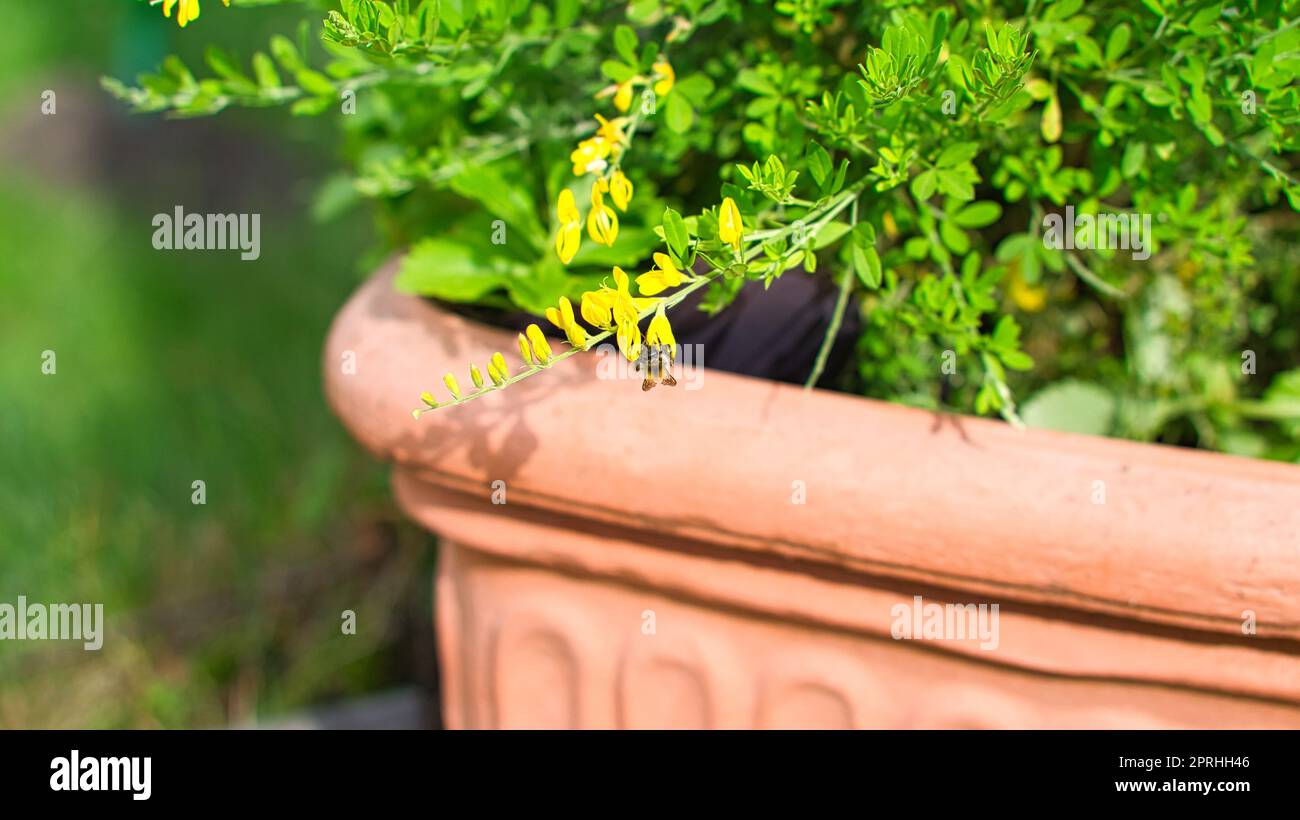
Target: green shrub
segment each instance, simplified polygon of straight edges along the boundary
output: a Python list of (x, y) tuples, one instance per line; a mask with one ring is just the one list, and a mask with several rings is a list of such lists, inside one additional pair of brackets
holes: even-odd
[[(305, 29), (243, 62), (212, 48), (202, 81), (177, 59), (132, 87), (106, 80), (107, 87), (140, 110), (207, 115), (230, 105), (289, 104), (296, 114), (336, 116), (343, 127), (350, 172), (324, 187), (327, 208), (367, 196), (379, 205), (392, 247), (408, 248), (398, 285), (439, 299), (548, 314), (576, 350), (612, 336), (631, 359), (645, 346), (674, 342), (667, 316), (686, 292), (705, 289), (705, 310), (724, 310), (745, 282), (791, 275), (827, 276), (840, 289), (837, 310), (860, 310), (863, 328), (850, 372), (808, 375), (846, 389), (927, 407), (970, 409), (1045, 426), (1205, 446), (1290, 460), (1300, 458), (1300, 279), (1295, 266), (1300, 184), (1290, 167), (1297, 145), (1299, 46), (1297, 2), (848, 2), (844, 0), (634, 0), (628, 4), (581, 0), (341, 0), (320, 23), (323, 59)], [(428, 407), (461, 404), (564, 358), (520, 338), (525, 365), (494, 364), (446, 403), (426, 394)], [(613, 268), (651, 272), (610, 278)]]

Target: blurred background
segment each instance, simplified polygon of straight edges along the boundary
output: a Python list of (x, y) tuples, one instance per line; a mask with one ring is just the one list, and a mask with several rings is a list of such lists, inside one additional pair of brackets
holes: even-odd
[[(195, 727), (263, 725), (436, 725), (436, 676), (431, 619), (432, 539), (399, 518), (389, 499), (385, 471), (348, 439), (323, 402), (319, 355), (331, 316), (376, 262), (373, 224), (365, 211), (334, 207), (316, 193), (336, 163), (335, 127), (330, 118), (293, 118), (283, 109), (228, 111), (218, 118), (187, 120), (132, 115), (99, 88), (100, 76), (133, 77), (175, 52), (199, 64), (208, 41), (245, 53), (300, 20), (300, 9), (209, 10), (184, 32), (147, 4), (121, 0), (5, 3), (6, 47), (0, 50), (0, 248), (0, 400), (0, 602), (103, 603), (106, 637), (97, 653), (70, 641), (0, 641), (0, 727)], [(152, 218), (178, 206), (199, 213), (261, 213), (261, 257), (243, 262), (236, 251), (154, 251)], [(42, 374), (43, 352), (55, 351), (57, 373)], [(341, 629), (345, 609), (356, 613), (356, 635)], [(192, 503), (194, 481), (205, 482), (206, 504)], [(45, 91), (55, 92), (55, 114), (41, 113)]]

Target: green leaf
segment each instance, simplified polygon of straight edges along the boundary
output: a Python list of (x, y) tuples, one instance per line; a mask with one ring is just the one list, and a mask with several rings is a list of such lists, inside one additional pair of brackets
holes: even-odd
[(680, 263), (685, 260), (689, 246), (689, 234), (681, 215), (672, 208), (666, 208), (662, 220), (666, 242), (670, 250)]
[(944, 169), (939, 171), (937, 179), (939, 190), (949, 196), (964, 201), (974, 199), (974, 187), (969, 175), (962, 174), (953, 169)]
[(1127, 23), (1121, 23), (1111, 31), (1107, 39), (1105, 50), (1105, 58), (1107, 62), (1114, 63), (1126, 52), (1131, 38), (1131, 29)]
[(635, 69), (624, 63), (613, 60), (606, 60), (601, 63), (601, 70), (603, 74), (615, 83), (622, 83), (633, 77), (636, 73)]
[(567, 274), (564, 264), (554, 255), (548, 255), (532, 268), (519, 268), (505, 279), (505, 285), (513, 303), (527, 311), (536, 315), (543, 315), (546, 309), (557, 304), (561, 296), (568, 295), (570, 288), (570, 278)]
[(919, 202), (923, 202), (929, 199), (934, 193), (937, 187), (938, 175), (936, 169), (929, 169), (914, 177), (910, 186), (912, 194)]
[(1137, 177), (1145, 165), (1147, 143), (1141, 142), (1128, 142), (1125, 147), (1121, 162), (1121, 173), (1125, 178), (1130, 179)]
[(620, 25), (615, 28), (614, 35), (614, 42), (616, 51), (628, 64), (637, 65), (639, 61), (637, 54), (639, 43), (638, 37), (633, 29), (626, 25)]
[(211, 69), (219, 76), (237, 87), (245, 89), (255, 89), (255, 85), (249, 77), (244, 74), (233, 58), (225, 51), (214, 45), (210, 45), (205, 52), (205, 59)]
[(281, 80), (270, 57), (262, 52), (258, 52), (253, 55), (252, 64), (255, 76), (259, 87), (263, 89), (275, 89), (281, 87)]
[(322, 113), (333, 105), (333, 100), (328, 97), (321, 96), (319, 97), (306, 97), (295, 101), (290, 108), (290, 113), (296, 116), (309, 115), (317, 115)]
[(509, 173), (498, 164), (477, 166), (462, 171), (450, 180), (449, 185), (457, 194), (480, 203), (490, 213), (498, 217), (507, 224), (507, 243), (511, 234), (520, 234), (538, 251), (546, 245), (546, 232), (539, 219), (531, 195), (527, 189), (512, 183), (510, 179), (518, 179), (520, 175)]
[(684, 95), (676, 94), (670, 94), (667, 99), (665, 110), (666, 122), (670, 130), (680, 134), (688, 131), (694, 119), (694, 111)]
[(282, 35), (275, 35), (270, 41), (270, 50), (275, 59), (286, 72), (294, 74), (305, 67), (297, 48), (290, 39)]
[(827, 224), (820, 228), (817, 232), (813, 247), (814, 250), (820, 250), (832, 244), (840, 239), (849, 232), (850, 227), (847, 223), (835, 221)]
[(508, 260), (450, 238), (434, 237), (418, 241), (402, 261), (395, 283), (399, 290), (454, 302), (473, 302), (505, 285), (512, 272)]
[(970, 250), (970, 241), (968, 235), (957, 226), (953, 220), (944, 220), (939, 227), (940, 236), (943, 242), (953, 253), (964, 254)]
[(950, 145), (943, 150), (935, 164), (939, 168), (950, 168), (970, 161), (978, 154), (979, 148), (978, 144), (974, 142), (964, 142)]
[(311, 69), (301, 69), (295, 75), (298, 83), (304, 91), (318, 97), (333, 97), (335, 93), (334, 85), (325, 75)]
[(854, 271), (862, 283), (869, 289), (875, 290), (880, 286), (882, 279), (882, 271), (881, 262), (874, 247), (863, 247), (857, 243), (853, 243), (851, 247), (851, 255)]
[(700, 73), (694, 73), (678, 80), (673, 87), (673, 92), (684, 95), (690, 102), (697, 106), (703, 106), (715, 89), (714, 83), (707, 75)]
[(824, 187), (832, 172), (833, 166), (829, 153), (819, 144), (815, 142), (810, 142), (807, 151), (808, 170), (819, 188)]
[(1054, 91), (1048, 99), (1041, 116), (1040, 127), (1041, 134), (1044, 140), (1049, 143), (1055, 143), (1060, 139), (1062, 132), (1062, 113), (1058, 95)]
[(1115, 399), (1107, 390), (1093, 383), (1069, 380), (1050, 385), (1029, 398), (1020, 410), (1022, 418), (1028, 426), (1091, 435), (1107, 435), (1112, 430), (1116, 409)]
[(976, 229), (983, 228), (994, 223), (1001, 217), (1002, 211), (1001, 207), (997, 202), (989, 201), (973, 202), (964, 207), (953, 216), (953, 220), (961, 227)]

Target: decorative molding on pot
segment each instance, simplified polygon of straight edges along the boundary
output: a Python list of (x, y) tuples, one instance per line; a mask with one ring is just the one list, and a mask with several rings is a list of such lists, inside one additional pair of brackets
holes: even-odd
[[(418, 395), (448, 372), (514, 349), (513, 336), (393, 290), (392, 265), (368, 281), (338, 314), (325, 350), (326, 391), (333, 408), (359, 442), (394, 465), (398, 500), (411, 516), (444, 537), (437, 596), (449, 725), (1097, 725), (1143, 715), (1142, 725), (1300, 725), (1300, 468), (1153, 445), (1020, 429), (708, 370), (702, 389), (640, 391), (635, 383), (597, 379), (595, 353), (467, 405), (414, 420), (408, 414)], [(892, 641), (890, 609), (916, 594), (940, 603), (996, 603), (1001, 607), (1000, 646), (981, 651), (977, 641)], [(925, 692), (950, 692), (940, 704), (897, 692), (898, 665), (942, 668), (949, 679), (926, 681)], [(666, 641), (661, 611), (637, 601), (660, 599), (710, 625)], [(526, 668), (577, 699), (552, 692), (537, 702), (513, 688)], [(655, 609), (661, 623), (652, 648), (627, 643), (643, 609)], [(753, 628), (806, 647), (799, 656), (754, 651)], [(505, 480), (509, 504), (489, 503), (492, 481)], [(1243, 610), (1254, 610), (1258, 637), (1242, 635)], [(791, 482), (804, 481), (807, 504), (791, 504)], [(1102, 711), (1062, 706), (1072, 691)], [(1105, 481), (1105, 504), (1093, 504), (1093, 481)], [(784, 680), (779, 670), (807, 667), (808, 677)], [(646, 700), (646, 691), (669, 693), (667, 705)]]

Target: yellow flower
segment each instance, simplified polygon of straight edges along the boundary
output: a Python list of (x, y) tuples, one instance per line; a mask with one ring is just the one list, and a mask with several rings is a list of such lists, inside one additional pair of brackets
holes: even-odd
[(547, 364), (552, 357), (552, 352), (548, 342), (539, 327), (535, 324), (530, 324), (526, 329), (527, 339), (531, 346), (538, 360), (543, 364)]
[(889, 238), (893, 239), (899, 237), (899, 230), (891, 212), (886, 211), (883, 216), (882, 223), (885, 233)]
[(719, 237), (724, 243), (729, 244), (737, 251), (739, 251), (744, 228), (740, 213), (733, 199), (727, 196), (723, 201), (719, 211), (718, 219), (719, 225)]
[(665, 346), (669, 348), (670, 357), (675, 359), (675, 340), (671, 326), (666, 316), (664, 304), (661, 302), (658, 306), (655, 314), (648, 327), (646, 335), (646, 344), (652, 346)]
[(639, 321), (640, 313), (661, 300), (650, 298), (640, 298), (632, 296), (629, 289), (629, 278), (622, 268), (614, 266), (613, 273), (617, 289), (613, 292), (613, 313), (616, 324), (629, 322), (635, 324)]
[(675, 82), (675, 72), (670, 64), (665, 60), (661, 60), (653, 65), (653, 70), (659, 78), (655, 83), (653, 87), (654, 92), (658, 97), (662, 97), (668, 94), (671, 90)]
[(630, 80), (619, 84), (615, 92), (613, 101), (617, 110), (621, 112), (627, 112), (631, 106), (632, 98), (632, 83)]
[(594, 115), (600, 124), (595, 135), (612, 144), (623, 143), (627, 139), (623, 130), (627, 122), (627, 118), (617, 117), (611, 121), (598, 114)]
[(497, 369), (495, 358), (489, 361), (487, 367), (489, 377), (494, 385), (499, 386), (503, 384), (507, 376)]
[(612, 327), (611, 317), (614, 303), (613, 292), (603, 288), (600, 292), (587, 291), (583, 293), (580, 310), (584, 320), (594, 326), (606, 330)]
[(525, 335), (522, 333), (518, 335), (518, 346), (520, 351), (521, 357), (526, 365), (531, 366), (534, 362), (532, 352)]
[(626, 212), (633, 195), (633, 186), (620, 169), (609, 178), (608, 186), (611, 197), (619, 209)]
[(470, 371), (471, 379), (475, 386), (477, 388), (481, 389), (484, 385), (484, 381), (481, 373), (476, 365), (471, 364)]
[(592, 189), (592, 207), (587, 218), (587, 226), (589, 235), (595, 242), (609, 246), (613, 245), (617, 237), (619, 225), (617, 215), (613, 209), (604, 204), (599, 184)]
[(644, 296), (653, 296), (668, 288), (676, 287), (682, 284), (686, 277), (676, 267), (668, 255), (661, 253), (654, 253), (654, 259), (658, 267), (638, 276), (636, 280), (640, 293)]
[(611, 145), (609, 141), (599, 135), (580, 142), (578, 146), (571, 154), (570, 158), (573, 165), (573, 172), (575, 176), (582, 176), (588, 173), (602, 173), (608, 165), (606, 158), (610, 155)]
[(556, 327), (565, 332), (570, 344), (581, 349), (585, 349), (587, 338), (586, 330), (576, 321), (570, 300), (562, 296), (559, 302), (559, 310), (552, 308), (546, 308), (546, 316)]
[[(200, 5), (199, 0), (161, 0), (163, 7), (164, 16), (170, 18), (173, 7), (179, 5), (177, 12), (177, 22), (183, 28), (190, 22), (197, 19), (200, 14)], [(222, 0), (224, 6), (229, 6), (229, 0)]]
[(574, 195), (571, 190), (565, 188), (561, 193), (558, 199), (557, 213), (560, 223), (560, 229), (556, 236), (556, 252), (563, 263), (568, 264), (577, 252), (581, 242), (581, 216), (577, 208)]
[(1032, 313), (1041, 311), (1045, 307), (1046, 301), (1046, 288), (1039, 286), (1032, 286), (1025, 282), (1020, 273), (1017, 262), (1013, 262), (1013, 267), (1008, 284), (1008, 292), (1014, 302), (1021, 310)]
[(617, 287), (611, 288), (603, 284), (598, 291), (588, 291), (583, 294), (581, 305), (582, 318), (589, 324), (604, 330), (616, 329), (621, 338), (620, 347), (625, 353), (632, 347), (634, 338), (636, 349), (639, 349), (640, 332), (637, 328), (641, 313), (661, 300), (651, 298), (633, 297), (629, 288), (629, 277), (623, 269), (616, 266), (612, 272)]
[(641, 335), (639, 327), (636, 321), (625, 322), (619, 321), (616, 334), (616, 338), (619, 349), (629, 361), (635, 361), (639, 356), (641, 348)]

